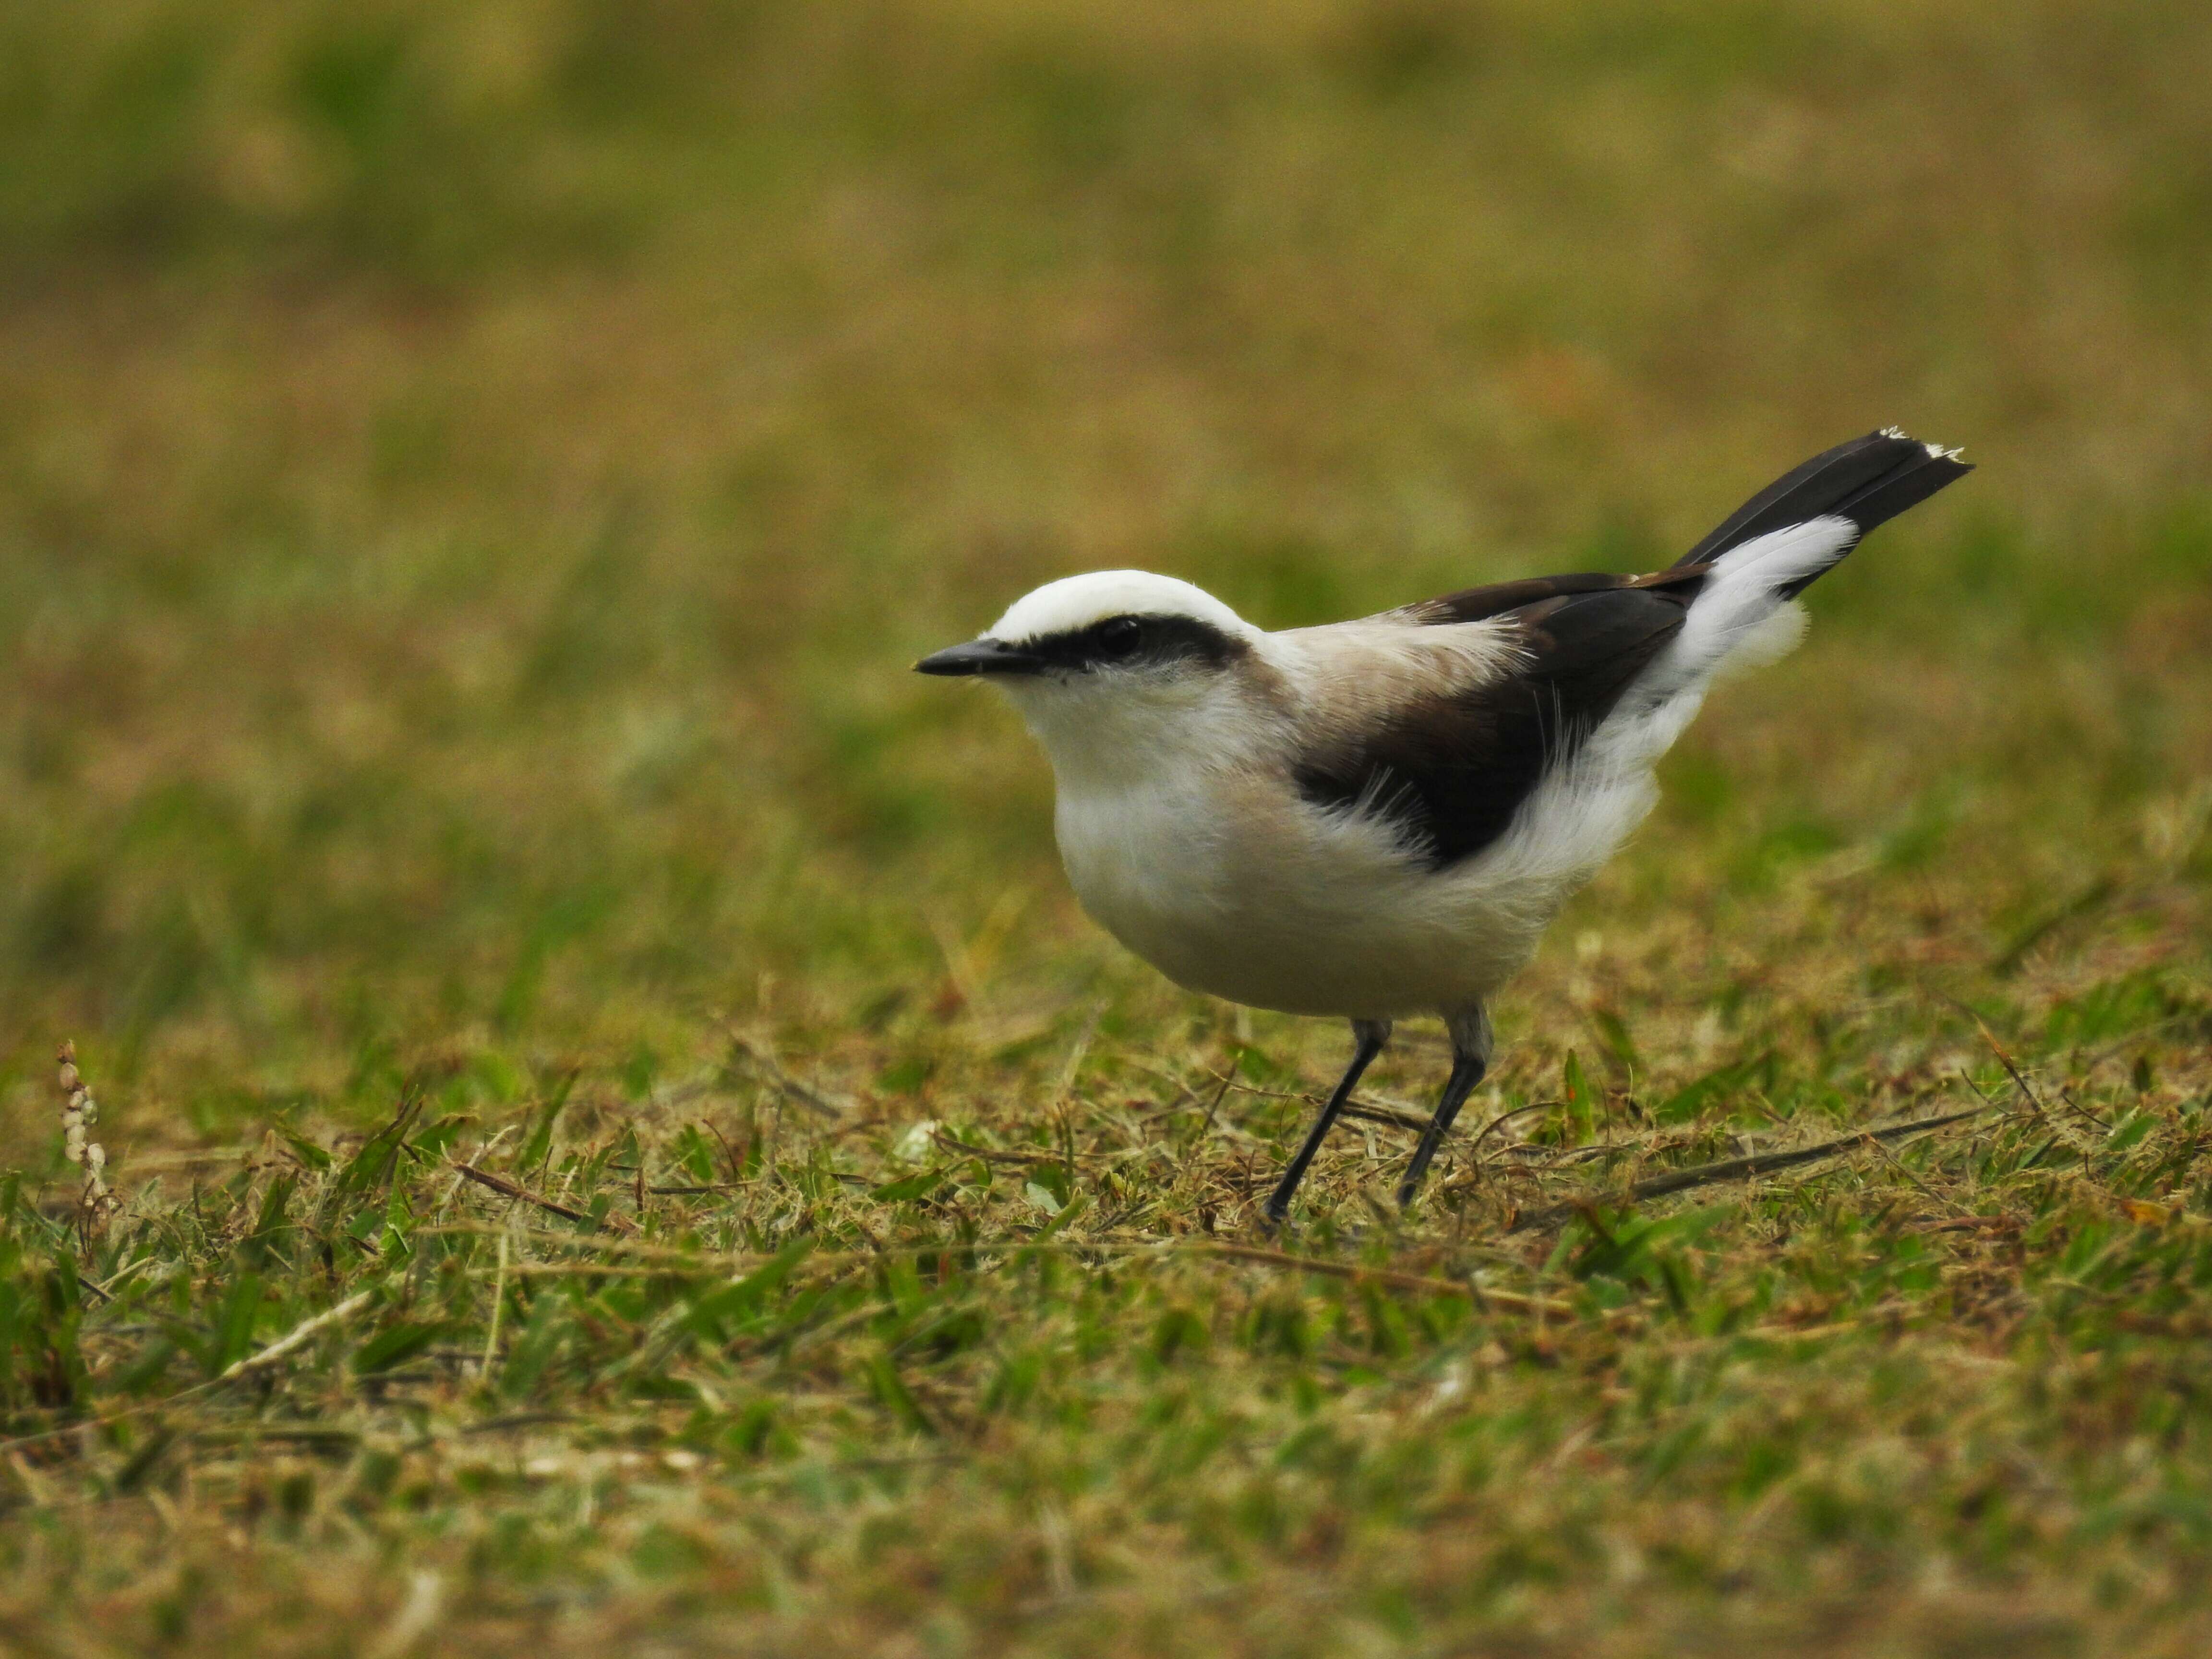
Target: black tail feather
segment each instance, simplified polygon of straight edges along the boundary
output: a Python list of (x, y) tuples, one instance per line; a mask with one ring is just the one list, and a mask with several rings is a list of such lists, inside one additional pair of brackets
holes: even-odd
[(1932, 448), (1891, 428), (1847, 441), (1807, 460), (1753, 496), (1677, 562), (1680, 565), (1703, 564), (1755, 538), (1819, 516), (1844, 517), (1856, 525), (1860, 536), (1928, 497), (1972, 469), (1953, 453)]

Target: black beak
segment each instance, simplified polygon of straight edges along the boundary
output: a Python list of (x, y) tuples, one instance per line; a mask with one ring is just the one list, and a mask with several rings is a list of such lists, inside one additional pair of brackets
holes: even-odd
[(915, 664), (915, 672), (937, 676), (955, 677), (988, 674), (1037, 674), (1047, 665), (1042, 659), (1021, 648), (984, 637), (941, 650)]

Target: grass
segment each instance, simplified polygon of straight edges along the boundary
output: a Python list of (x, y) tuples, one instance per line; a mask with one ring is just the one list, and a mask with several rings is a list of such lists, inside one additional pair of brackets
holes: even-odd
[[(0, 1630), (26, 1653), (749, 1652), (2189, 1654), (2210, 1636), (2203, 1134), (2212, 1094), (2212, 544), (2207, 25), (2200, 7), (1424, 4), (1085, 8), (953, 0), (772, 7), (140, 3), (0, 16)], [(1983, 465), (1814, 588), (1808, 648), (1718, 696), (1668, 766), (1659, 817), (1563, 920), (1501, 1011), (1502, 1057), (1413, 1217), (1385, 1202), (1445, 1056), (1419, 1030), (1382, 1063), (1279, 1240), (1253, 1211), (1341, 1059), (1342, 1031), (1184, 996), (1085, 924), (1052, 865), (1048, 777), (1004, 709), (904, 671), (1047, 576), (1110, 562), (1172, 569), (1273, 625), (1355, 613), (1512, 573), (1658, 562), (1802, 453), (1894, 419)], [(75, 1039), (119, 1205), (87, 1214), (63, 1147), (54, 1049)]]

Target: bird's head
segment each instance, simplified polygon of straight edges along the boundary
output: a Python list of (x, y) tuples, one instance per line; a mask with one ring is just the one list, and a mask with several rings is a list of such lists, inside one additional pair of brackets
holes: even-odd
[(975, 640), (939, 652), (915, 664), (918, 672), (939, 676), (983, 677), (1009, 693), (1057, 761), (1070, 750), (1162, 734), (1161, 724), (1213, 702), (1261, 634), (1224, 604), (1188, 582), (1140, 571), (1118, 570), (1085, 574), (1052, 582), (1019, 599), (991, 629)]

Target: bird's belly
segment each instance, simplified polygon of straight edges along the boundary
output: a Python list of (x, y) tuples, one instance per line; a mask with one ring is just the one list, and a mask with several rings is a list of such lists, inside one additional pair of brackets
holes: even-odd
[(1297, 1013), (1382, 1018), (1480, 1001), (1520, 968), (1547, 919), (1510, 894), (1485, 894), (1408, 858), (1386, 839), (1281, 801), (1278, 793), (1234, 779), (1203, 781), (1182, 790), (1090, 796), (1062, 791), (1055, 819), (1069, 880), (1087, 912), (1119, 940), (1181, 985), (1252, 1006)]

